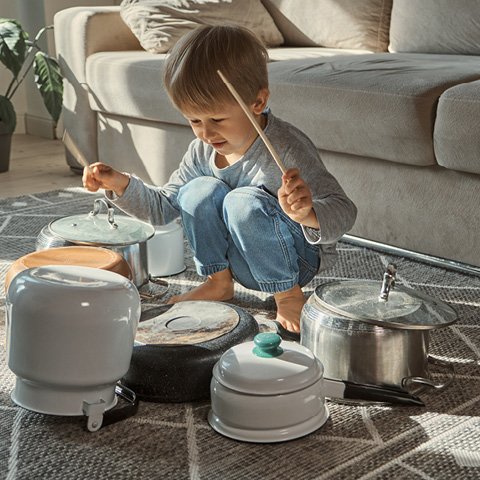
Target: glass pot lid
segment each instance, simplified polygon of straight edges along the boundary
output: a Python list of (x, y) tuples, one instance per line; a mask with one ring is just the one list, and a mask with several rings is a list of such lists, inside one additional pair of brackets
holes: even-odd
[(303, 346), (294, 342), (283, 342), (280, 336), (275, 333), (260, 333), (255, 336), (254, 341), (242, 343), (231, 348), (224, 353), (213, 369), (213, 377), (224, 386), (234, 391), (255, 395), (275, 395), (295, 392), (308, 387), (323, 377), (323, 366), (310, 350)]
[[(155, 232), (154, 227), (148, 223), (134, 218), (122, 215), (114, 216), (114, 211), (104, 199), (96, 199), (94, 203), (94, 208), (89, 214), (75, 215), (61, 218), (50, 223), (49, 227), (52, 233), (69, 242), (94, 245), (115, 246), (129, 245), (145, 241), (152, 237)], [(107, 207), (107, 213), (103, 214), (99, 213), (102, 204)]]
[(424, 294), (402, 286), (395, 286), (396, 267), (390, 264), (385, 272), (383, 282), (370, 280), (357, 280), (335, 281), (324, 284), (317, 287), (313, 296), (314, 303), (323, 310), (354, 320), (389, 328), (426, 330), (444, 327), (454, 323), (457, 319), (457, 314), (454, 309), (445, 303)]

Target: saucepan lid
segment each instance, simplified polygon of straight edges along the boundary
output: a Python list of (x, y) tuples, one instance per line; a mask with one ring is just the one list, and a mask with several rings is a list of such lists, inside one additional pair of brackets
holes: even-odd
[(454, 309), (445, 303), (415, 290), (395, 284), (396, 267), (391, 263), (385, 272), (383, 282), (370, 280), (352, 280), (328, 282), (317, 287), (314, 294), (314, 304), (334, 314), (340, 315), (352, 320), (356, 320), (388, 328), (428, 330), (447, 326), (455, 322), (458, 316)]
[[(49, 227), (52, 233), (65, 240), (73, 243), (103, 246), (116, 246), (129, 245), (145, 241), (152, 237), (155, 232), (154, 227), (149, 223), (124, 215), (114, 215), (114, 211), (104, 199), (95, 199), (93, 210), (88, 214), (75, 215), (61, 218), (50, 223)], [(103, 214), (99, 213), (102, 204), (107, 207), (107, 213)]]
[(231, 348), (224, 353), (213, 369), (213, 377), (224, 386), (241, 393), (257, 395), (276, 395), (290, 393), (304, 389), (318, 381), (323, 377), (323, 366), (310, 350), (298, 343), (286, 341), (282, 342), (281, 337), (275, 333), (260, 333), (255, 336), (253, 341), (242, 343)]

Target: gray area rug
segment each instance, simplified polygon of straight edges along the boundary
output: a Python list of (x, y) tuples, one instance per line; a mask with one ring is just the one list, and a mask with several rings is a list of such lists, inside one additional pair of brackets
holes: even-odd
[[(380, 279), (388, 262), (393, 260), (398, 265), (398, 282), (450, 303), (459, 313), (459, 322), (431, 334), (430, 354), (454, 364), (456, 372), (455, 382), (444, 391), (421, 394), (427, 407), (391, 407), (375, 405), (349, 405), (329, 402), (330, 418), (322, 428), (303, 438), (279, 444), (247, 444), (222, 437), (211, 429), (206, 419), (210, 403), (164, 404), (141, 402), (136, 416), (92, 433), (86, 432), (83, 418), (48, 416), (27, 411), (15, 405), (10, 398), (15, 378), (6, 365), (3, 280), (11, 262), (34, 250), (36, 236), (44, 225), (57, 218), (90, 211), (95, 196), (80, 189), (69, 189), (11, 199), (0, 200), (0, 479), (146, 479), (262, 479), (479, 479), (480, 472), (480, 278), (442, 269), (343, 243), (339, 245), (340, 257), (335, 267), (317, 277), (305, 290), (309, 295), (318, 284), (333, 279)], [(252, 313), (263, 329), (268, 329), (274, 306), (271, 297), (237, 287), (234, 303)], [(191, 258), (187, 258), (187, 271), (169, 278), (169, 295), (185, 291), (200, 281), (192, 267)], [(432, 375), (440, 381), (445, 378), (445, 372), (437, 371)]]

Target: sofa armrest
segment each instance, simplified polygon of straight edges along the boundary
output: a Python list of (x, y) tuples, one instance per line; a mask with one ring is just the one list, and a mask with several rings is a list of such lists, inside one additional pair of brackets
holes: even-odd
[[(89, 89), (86, 80), (86, 62), (89, 55), (102, 51), (142, 50), (140, 44), (129, 28), (123, 21), (120, 15), (120, 7), (116, 6), (104, 7), (76, 7), (64, 9), (56, 14), (54, 18), (54, 31), (57, 56), (64, 79), (63, 122), (66, 129), (90, 163), (98, 161), (97, 138), (97, 125), (96, 114), (91, 110), (88, 97)], [(80, 169), (80, 166), (67, 151), (67, 163), (74, 169)]]

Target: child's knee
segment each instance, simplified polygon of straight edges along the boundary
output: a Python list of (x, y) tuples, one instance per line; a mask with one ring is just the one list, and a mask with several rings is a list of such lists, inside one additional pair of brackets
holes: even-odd
[(196, 208), (207, 203), (211, 203), (217, 199), (221, 202), (229, 190), (228, 186), (222, 181), (212, 177), (202, 176), (204, 177), (198, 177), (191, 180), (180, 188), (177, 199), (182, 210), (193, 213)]
[(227, 194), (224, 200), (223, 207), (224, 217), (229, 224), (241, 225), (247, 223), (252, 226), (252, 222), (255, 223), (255, 219), (263, 219), (263, 217), (268, 216), (272, 213), (272, 197), (258, 187), (247, 186), (234, 189)]

